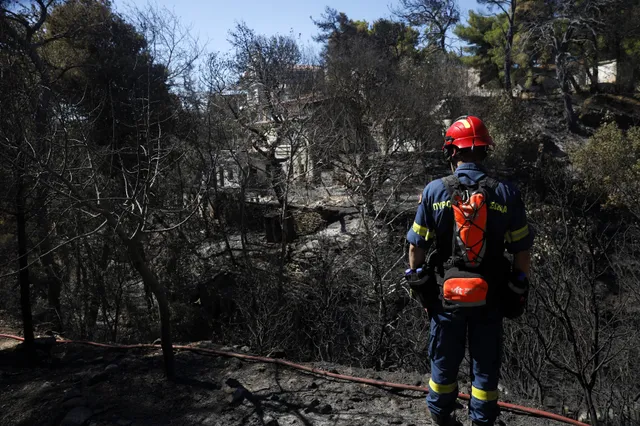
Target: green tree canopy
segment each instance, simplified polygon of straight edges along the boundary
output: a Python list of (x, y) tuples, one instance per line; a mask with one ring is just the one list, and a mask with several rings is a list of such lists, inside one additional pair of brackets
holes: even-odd
[(379, 51), (383, 56), (397, 60), (403, 57), (418, 55), (419, 32), (414, 28), (403, 23), (382, 19), (377, 20), (372, 24), (363, 20), (352, 20), (345, 14), (334, 9), (327, 8), (321, 20), (315, 22), (321, 33), (315, 38), (319, 41), (325, 42), (325, 58), (335, 55), (339, 52), (344, 53), (357, 47), (359, 43), (364, 43)]
[[(453, 32), (468, 45), (463, 48), (464, 55), (461, 60), (469, 66), (476, 68), (480, 71), (480, 85), (492, 83), (504, 86), (505, 72), (504, 68), (506, 51), (506, 36), (509, 24), (507, 15), (503, 13), (486, 17), (478, 12), (470, 11), (466, 25), (458, 25)], [(530, 40), (517, 30), (514, 35), (511, 56), (513, 67), (511, 71), (511, 82), (520, 84), (525, 87), (529, 87), (533, 81), (533, 64), (539, 52), (534, 49), (530, 48)], [(522, 13), (519, 9), (518, 14)]]
[(470, 10), (468, 20), (466, 25), (460, 24), (454, 30), (454, 34), (468, 44), (462, 50), (467, 54), (461, 58), (464, 63), (479, 70), (480, 72), (480, 84), (482, 85), (492, 81), (499, 81), (501, 65), (504, 61), (504, 57), (500, 55), (504, 46), (500, 44), (503, 27), (506, 21), (505, 16), (500, 15), (487, 17)]
[[(133, 26), (111, 10), (110, 1), (72, 0), (55, 7), (45, 26), (45, 32), (52, 34), (68, 33), (73, 35), (59, 39), (48, 46), (45, 55), (58, 72), (60, 91), (70, 104), (76, 105), (81, 113), (92, 121), (91, 139), (97, 144), (116, 148), (136, 143), (149, 136), (143, 129), (152, 128), (154, 133), (173, 125), (171, 119), (174, 101), (167, 84), (167, 70), (163, 65), (156, 63), (147, 50), (147, 41)], [(149, 121), (162, 125), (150, 126)]]

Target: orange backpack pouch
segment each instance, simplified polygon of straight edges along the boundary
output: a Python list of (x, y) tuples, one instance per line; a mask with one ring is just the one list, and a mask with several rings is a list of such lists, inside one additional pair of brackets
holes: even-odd
[(454, 266), (446, 272), (443, 285), (443, 298), (451, 304), (463, 307), (468, 307), (481, 306), (486, 304), (488, 288), (488, 284), (484, 278), (477, 273), (466, 271), (462, 271)]

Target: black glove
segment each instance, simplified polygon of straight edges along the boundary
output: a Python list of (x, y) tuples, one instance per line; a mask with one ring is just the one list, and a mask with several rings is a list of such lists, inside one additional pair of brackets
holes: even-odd
[(508, 281), (507, 286), (503, 291), (502, 298), (502, 311), (504, 316), (510, 319), (514, 319), (520, 316), (524, 313), (528, 301), (529, 281), (525, 273), (517, 270), (513, 270)]
[(409, 286), (411, 297), (419, 301), (424, 308), (430, 308), (438, 299), (438, 290), (434, 275), (425, 267), (421, 267), (416, 269), (409, 269), (405, 270), (403, 280)]

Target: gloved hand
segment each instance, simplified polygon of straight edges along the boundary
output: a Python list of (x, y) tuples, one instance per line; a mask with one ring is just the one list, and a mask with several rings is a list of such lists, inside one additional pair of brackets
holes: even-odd
[(529, 286), (529, 282), (527, 277), (525, 273), (521, 271), (514, 270), (511, 275), (511, 277), (508, 283), (510, 290), (517, 294), (522, 295), (528, 292)]
[(408, 269), (404, 271), (403, 281), (409, 286), (411, 297), (419, 301), (424, 308), (429, 309), (433, 308), (434, 304), (438, 302), (438, 287), (435, 281), (435, 276), (423, 265), (422, 267), (415, 269)]
[(504, 317), (511, 319), (517, 318), (523, 314), (528, 301), (529, 281), (525, 273), (514, 269), (511, 274), (506, 288), (504, 289), (502, 297), (502, 309)]
[(428, 275), (424, 267), (421, 267), (416, 269), (406, 269), (404, 273), (404, 280), (408, 285), (412, 286), (418, 286), (426, 283), (428, 279)]

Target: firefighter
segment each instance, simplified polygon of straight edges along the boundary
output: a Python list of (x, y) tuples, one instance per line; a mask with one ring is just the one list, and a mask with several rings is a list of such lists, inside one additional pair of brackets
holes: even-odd
[[(527, 222), (524, 205), (518, 190), (509, 183), (498, 181), (489, 177), (483, 163), (494, 143), (482, 121), (474, 116), (464, 116), (457, 119), (446, 131), (443, 152), (452, 169), (452, 177), (431, 181), (422, 192), (414, 223), (407, 235), (409, 245), (409, 268), (405, 273), (405, 279), (429, 271), (419, 298), (428, 312), (430, 319), (429, 355), (431, 363), (431, 375), (427, 405), (434, 424), (448, 426), (461, 424), (455, 419), (454, 408), (458, 392), (457, 379), (459, 367), (464, 357), (465, 345), (468, 340), (471, 363), (472, 388), (469, 414), (474, 426), (494, 425), (498, 414), (498, 384), (501, 361), (502, 322), (505, 316), (512, 318), (521, 314), (526, 303), (530, 262), (530, 249), (533, 243), (534, 235)], [(466, 235), (454, 207), (466, 196), (454, 196), (451, 187), (456, 186), (468, 195), (470, 188), (485, 187), (483, 206), (486, 211), (486, 223), (468, 225)], [(479, 228), (482, 248), (474, 259), (467, 258), (468, 253), (460, 253), (456, 246), (471, 232)], [(464, 279), (470, 277), (466, 282), (483, 284), (479, 287), (467, 288)], [(505, 250), (514, 256), (512, 261), (506, 260)], [(475, 260), (477, 269), (464, 268)], [(447, 282), (463, 283), (446, 289)], [(454, 262), (456, 251), (464, 261)], [(463, 265), (451, 274), (455, 264)], [(456, 279), (447, 281), (447, 273)], [(473, 298), (465, 301), (464, 297), (473, 294)], [(515, 307), (517, 312), (504, 313)], [(427, 262), (426, 255), (429, 250), (430, 254)]]

